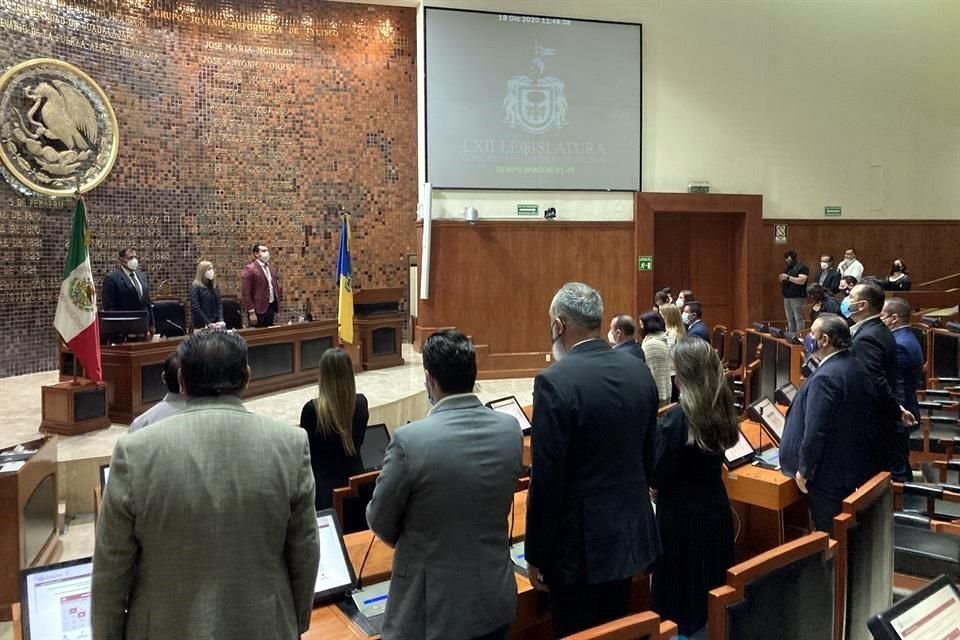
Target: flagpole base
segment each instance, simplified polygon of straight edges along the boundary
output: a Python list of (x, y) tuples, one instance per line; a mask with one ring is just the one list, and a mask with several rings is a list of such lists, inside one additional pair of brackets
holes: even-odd
[(41, 388), (42, 400), (42, 421), (40, 427), (41, 432), (68, 436), (81, 434), (110, 427), (111, 422), (107, 414), (107, 401), (106, 386), (83, 380), (75, 382), (73, 380), (52, 385), (45, 385)]

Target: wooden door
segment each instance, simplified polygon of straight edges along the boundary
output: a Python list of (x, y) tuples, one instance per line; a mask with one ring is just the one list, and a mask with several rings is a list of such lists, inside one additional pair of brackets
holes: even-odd
[(704, 322), (710, 327), (721, 324), (733, 329), (736, 292), (734, 288), (735, 242), (738, 220), (736, 214), (657, 212), (655, 216), (654, 245), (656, 287), (671, 286), (675, 298), (682, 289), (690, 289), (702, 306)]

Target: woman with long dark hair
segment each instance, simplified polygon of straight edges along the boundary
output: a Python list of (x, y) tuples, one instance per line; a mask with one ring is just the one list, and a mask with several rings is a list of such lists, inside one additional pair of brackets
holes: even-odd
[(730, 504), (722, 480), (723, 452), (738, 442), (738, 427), (732, 392), (727, 384), (719, 357), (710, 344), (702, 340), (681, 340), (675, 346), (674, 363), (680, 394), (679, 404), (666, 412), (658, 424), (655, 467), (652, 485), (657, 491), (657, 518), (663, 549), (653, 574), (652, 595), (653, 609), (663, 617), (677, 622), (681, 635), (688, 636), (704, 627), (707, 621), (707, 599), (709, 590), (724, 584), (726, 571), (734, 563), (734, 536)]
[(300, 427), (307, 431), (316, 486), (316, 509), (323, 509), (332, 507), (332, 489), (346, 485), (349, 477), (364, 472), (359, 450), (363, 442), (369, 416), (367, 399), (356, 391), (352, 360), (346, 352), (339, 348), (326, 350), (320, 358), (318, 396), (305, 404), (301, 412)]

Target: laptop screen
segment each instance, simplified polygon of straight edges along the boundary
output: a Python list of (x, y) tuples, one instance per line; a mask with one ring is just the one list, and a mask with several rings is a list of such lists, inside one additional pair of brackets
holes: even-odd
[(319, 553), (319, 565), (314, 598), (314, 602), (347, 593), (355, 587), (356, 580), (334, 510), (328, 509), (319, 512), (317, 517)]
[(361, 459), (365, 471), (370, 471), (382, 468), (386, 449), (391, 439), (389, 432), (385, 424), (375, 424), (367, 427), (361, 449)]
[(110, 471), (110, 464), (100, 465), (100, 485), (101, 493), (105, 492), (107, 482), (109, 477)]
[(528, 434), (532, 427), (515, 396), (511, 396), (504, 398), (488, 402), (487, 406), (499, 412), (507, 414), (515, 418), (519, 426), (524, 434)]
[(92, 562), (91, 557), (78, 560), (55, 564), (23, 571), (21, 575), (22, 620), (24, 640), (71, 640), (91, 637), (90, 601)]

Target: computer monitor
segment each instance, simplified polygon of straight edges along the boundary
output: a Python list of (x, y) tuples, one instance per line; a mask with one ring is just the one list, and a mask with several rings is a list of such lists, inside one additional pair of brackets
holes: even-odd
[(373, 425), (367, 427), (360, 453), (363, 466), (365, 471), (374, 471), (382, 468), (386, 450), (391, 440), (390, 434), (385, 424), (381, 423)]
[(515, 418), (523, 434), (526, 435), (530, 433), (532, 426), (515, 396), (510, 396), (486, 403), (487, 406), (496, 411), (507, 414)]
[(147, 310), (138, 311), (102, 311), (98, 313), (101, 342), (105, 344), (123, 342), (130, 336), (146, 336), (149, 330), (149, 322)]
[(875, 640), (937, 640), (960, 637), (960, 592), (957, 587), (947, 576), (942, 575), (901, 600), (885, 611), (879, 613), (868, 620), (867, 625), (869, 631)]
[(734, 469), (749, 463), (755, 458), (755, 450), (742, 431), (738, 429), (738, 443), (724, 452), (725, 462), (728, 469)]
[(314, 597), (314, 602), (328, 601), (347, 594), (356, 587), (356, 577), (343, 538), (339, 523), (333, 509), (319, 511), (317, 516), (319, 557), (319, 564)]
[(92, 634), (90, 612), (92, 557), (28, 569), (21, 572), (21, 607), (23, 640), (61, 640), (67, 638), (90, 638)]
[(100, 477), (100, 486), (101, 494), (105, 491), (110, 472), (110, 464), (100, 465), (99, 473)]
[(776, 390), (775, 397), (775, 401), (786, 406), (790, 406), (797, 392), (796, 388), (792, 383), (788, 382), (781, 386)]
[(779, 411), (770, 399), (766, 398), (762, 398), (748, 406), (748, 414), (750, 418), (760, 423), (761, 425), (774, 441), (777, 446), (781, 443), (785, 422), (783, 414)]

